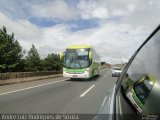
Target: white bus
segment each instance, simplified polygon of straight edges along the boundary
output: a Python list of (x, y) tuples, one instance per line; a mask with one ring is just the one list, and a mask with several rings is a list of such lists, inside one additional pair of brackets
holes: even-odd
[(67, 47), (63, 55), (61, 52), (60, 56), (62, 60), (62, 57), (64, 61), (63, 74), (64, 77), (73, 78), (89, 78), (93, 76), (99, 75), (100, 69), (100, 57), (91, 46), (87, 45), (75, 45)]

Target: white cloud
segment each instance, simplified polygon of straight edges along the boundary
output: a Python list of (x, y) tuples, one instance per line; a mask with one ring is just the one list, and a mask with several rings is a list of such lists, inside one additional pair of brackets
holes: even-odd
[(14, 32), (19, 39), (23, 39), (24, 38), (28, 40), (33, 40), (33, 39), (38, 37), (40, 33), (40, 31), (37, 26), (36, 26), (27, 20), (23, 19), (20, 19), (16, 21), (12, 20), (6, 16), (4, 14), (0, 13), (0, 24), (1, 22), (0, 26), (2, 29), (2, 26), (8, 27), (6, 28), (10, 31), (8, 32)]
[(60, 0), (53, 0), (55, 1), (51, 1), (44, 4), (32, 5), (32, 14), (37, 17), (48, 18), (55, 18), (63, 20), (69, 20), (75, 18), (75, 14), (76, 15), (74, 10), (64, 1)]
[(92, 19), (96, 18), (101, 19), (105, 19), (110, 18), (114, 16), (125, 16), (129, 15), (132, 11), (134, 11), (136, 6), (135, 6), (137, 2), (137, 0), (130, 0), (132, 1), (124, 0), (111, 0), (113, 1), (107, 0), (98, 0), (100, 1), (92, 0), (81, 0), (77, 6), (79, 12), (83, 20), (84, 19)]
[(129, 13), (124, 10), (119, 9), (115, 9), (112, 13), (113, 16), (124, 16), (128, 14)]
[(135, 8), (132, 12), (132, 14), (131, 14), (126, 18), (125, 22), (134, 26), (139, 26), (150, 29), (151, 30), (153, 30), (160, 22), (160, 1), (158, 0), (140, 0), (142, 1), (137, 1), (135, 4), (134, 2)]
[(41, 31), (38, 27), (27, 20), (23, 19), (20, 19), (15, 21), (4, 15), (5, 14), (0, 13), (0, 27), (1, 29), (3, 25), (4, 26), (6, 27), (9, 34), (12, 32), (15, 34), (15, 38), (18, 39), (25, 49), (27, 49), (31, 46), (30, 45), (32, 41), (33, 43), (37, 40), (35, 39), (39, 39), (41, 37), (40, 34), (41, 36)]
[(61, 24), (49, 27), (43, 28), (38, 28), (33, 24), (28, 21), (24, 20), (21, 20), (13, 21), (4, 15), (0, 13), (0, 22), (7, 27), (8, 30), (14, 32), (18, 40), (24, 48), (28, 50), (33, 42), (40, 53), (41, 56), (44, 57), (49, 53), (58, 52), (62, 51), (68, 46), (72, 44), (89, 44), (95, 47), (95, 48), (101, 56), (102, 60), (112, 63), (121, 62), (123, 57), (127, 59), (132, 55), (135, 50), (142, 42), (146, 36), (146, 31), (141, 30), (141, 27), (132, 27), (131, 25), (127, 24), (119, 24), (113, 23), (115, 22), (109, 23), (107, 22), (100, 25), (99, 27), (90, 29), (83, 30), (75, 32), (72, 32), (69, 30), (70, 26), (65, 24)]
[(41, 51), (42, 56), (44, 56), (48, 53), (57, 52), (63, 51), (67, 46), (75, 44), (89, 44), (93, 46), (94, 46), (97, 51), (101, 56), (102, 60), (105, 61), (112, 63), (119, 63), (124, 62), (124, 59), (129, 59), (130, 57), (133, 53), (143, 41), (146, 37), (146, 31), (142, 31), (140, 27), (134, 28), (127, 24), (123, 24), (107, 23), (106, 21), (106, 24), (101, 26), (97, 28), (84, 30), (73, 32), (69, 31), (69, 26), (62, 24), (43, 29), (43, 37), (41, 40), (41, 45), (40, 43), (38, 44), (39, 48), (40, 53)]
[(108, 18), (109, 14), (108, 16), (108, 12), (107, 8), (106, 8), (102, 6), (97, 6), (97, 2), (93, 1), (89, 1), (84, 0), (80, 1), (80, 2), (77, 6), (79, 13), (82, 19), (91, 19), (95, 18), (100, 19), (104, 19)]
[(127, 7), (130, 12), (132, 12), (135, 8), (136, 7), (132, 4), (128, 4)]
[(92, 12), (92, 16), (96, 18), (103, 19), (108, 17), (108, 13), (107, 9), (103, 7), (101, 7), (94, 9)]
[(122, 58), (122, 63), (127, 63), (129, 60), (126, 58)]
[[(157, 0), (153, 1), (149, 1), (143, 0), (142, 1), (136, 0), (132, 0), (128, 2), (128, 0), (121, 0), (117, 1), (103, 0), (96, 1), (92, 0), (82, 0), (76, 5), (74, 9), (65, 2), (61, 0), (55, 0), (48, 3), (35, 5), (33, 4), (31, 11), (35, 17), (43, 17), (48, 19), (53, 18), (64, 20), (83, 19), (90, 19), (88, 20), (99, 19), (99, 26), (94, 28), (76, 31), (77, 32), (70, 31), (70, 27), (72, 27), (72, 25), (64, 23), (57, 25), (46, 27), (39, 27), (32, 23), (28, 20), (24, 19), (17, 19), (15, 20), (11, 19), (4, 14), (0, 13), (0, 28), (2, 25), (6, 26), (9, 32), (14, 32), (16, 37), (20, 43), (24, 48), (28, 50), (33, 42), (40, 53), (41, 56), (45, 57), (48, 53), (59, 52), (64, 50), (68, 45), (75, 44), (92, 44), (101, 56), (102, 60), (111, 63), (119, 63), (127, 61), (134, 52), (145, 39), (159, 23), (160, 19), (160, 2)], [(117, 19), (118, 16), (122, 16), (122, 20)], [(111, 17), (112, 19), (107, 20)]]

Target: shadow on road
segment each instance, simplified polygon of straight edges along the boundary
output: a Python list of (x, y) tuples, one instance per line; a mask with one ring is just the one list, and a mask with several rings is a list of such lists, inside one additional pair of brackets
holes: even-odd
[(97, 78), (98, 80), (101, 76), (100, 74), (99, 76), (95, 76), (87, 79), (88, 78), (71, 78), (68, 80), (66, 81), (79, 82), (88, 82), (97, 81)]

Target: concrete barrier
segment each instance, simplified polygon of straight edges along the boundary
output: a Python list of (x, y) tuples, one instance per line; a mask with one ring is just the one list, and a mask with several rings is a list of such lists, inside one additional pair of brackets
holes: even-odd
[(56, 74), (54, 75), (50, 75), (42, 76), (30, 77), (22, 78), (10, 79), (4, 80), (0, 80), (0, 86), (5, 85), (17, 83), (27, 82), (39, 80), (47, 79), (51, 78), (62, 77), (62, 74)]
[[(3, 85), (18, 83), (22, 82), (26, 82), (40, 80), (47, 79), (51, 78), (62, 77), (62, 71), (51, 71), (47, 72), (20, 72), (4, 73), (0, 73), (0, 86)], [(104, 66), (101, 66), (101, 68), (102, 70), (108, 67)]]
[(10, 79), (23, 78), (32, 77), (41, 76), (45, 76), (57, 74), (61, 74), (63, 72), (61, 71), (46, 71), (48, 72), (44, 71), (40, 71), (42, 72), (19, 72), (5, 73), (0, 73), (0, 80), (6, 80)]

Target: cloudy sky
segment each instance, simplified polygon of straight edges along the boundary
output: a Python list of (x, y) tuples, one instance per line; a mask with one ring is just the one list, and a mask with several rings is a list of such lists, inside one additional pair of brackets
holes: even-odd
[(41, 57), (45, 57), (49, 53), (58, 53), (64, 51), (67, 46), (75, 44), (89, 44), (93, 46), (98, 51), (100, 55), (102, 60), (111, 63), (119, 63), (124, 62), (131, 57), (131, 56), (138, 47), (153, 30), (160, 22), (160, 0), (0, 0), (0, 27), (5, 26), (9, 33), (14, 32), (16, 38), (20, 43), (24, 50), (28, 50), (31, 48), (31, 44), (35, 45)]

